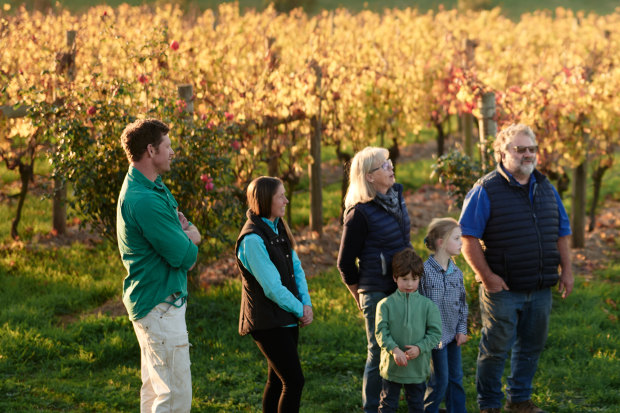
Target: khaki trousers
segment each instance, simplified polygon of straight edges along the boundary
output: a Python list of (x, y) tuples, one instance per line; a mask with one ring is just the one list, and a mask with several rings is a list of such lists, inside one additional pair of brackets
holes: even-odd
[(188, 334), (185, 321), (186, 303), (178, 308), (168, 303), (161, 303), (148, 313), (145, 317), (132, 322), (141, 350), (141, 370), (142, 380), (140, 413), (185, 413), (190, 411), (192, 395)]

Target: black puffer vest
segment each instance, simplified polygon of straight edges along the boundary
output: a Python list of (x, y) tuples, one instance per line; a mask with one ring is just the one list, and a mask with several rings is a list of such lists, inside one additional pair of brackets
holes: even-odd
[[(242, 276), (242, 294), (239, 324), (239, 334), (243, 336), (253, 331), (274, 328), (294, 324), (298, 321), (295, 315), (284, 310), (271, 300), (266, 297), (262, 288), (256, 279), (243, 265), (237, 257), (237, 264)], [(281, 219), (278, 223), (278, 235), (260, 218), (248, 210), (247, 215), (248, 219), (242, 229), (236, 243), (236, 257), (241, 242), (247, 234), (257, 234), (262, 238), (270, 258), (280, 274), (281, 283), (299, 299), (299, 295), (294, 276), (294, 271), (291, 250), (291, 243)]]
[(368, 230), (364, 245), (359, 257), (359, 290), (367, 292), (376, 291), (390, 293), (397, 289), (392, 277), (392, 258), (395, 253), (407, 247), (411, 247), (410, 238), (410, 220), (405, 201), (402, 196), (403, 186), (395, 183), (393, 187), (397, 192), (402, 214), (402, 222), (373, 200), (368, 202), (355, 205), (355, 209), (363, 214), (366, 219)]
[(485, 257), (492, 271), (502, 277), (511, 290), (520, 291), (529, 291), (550, 287), (557, 283), (560, 257), (557, 247), (559, 224), (558, 206), (551, 183), (538, 171), (534, 170), (535, 182), (533, 202), (529, 199), (529, 185), (523, 186), (508, 177), (499, 165), (497, 170), (486, 175), (479, 182), (485, 189), (490, 201), (490, 216), (482, 238)]

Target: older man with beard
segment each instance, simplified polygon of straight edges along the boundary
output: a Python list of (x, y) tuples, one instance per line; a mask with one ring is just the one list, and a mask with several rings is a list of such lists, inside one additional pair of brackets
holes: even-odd
[(477, 281), (481, 283), (479, 293), (482, 327), (477, 364), (476, 382), (480, 412), (499, 413), (503, 397), (501, 382), (505, 363), (510, 352), (511, 372), (507, 379), (507, 400), (504, 410), (511, 412), (544, 412), (531, 401), (533, 378), (547, 337), (549, 317), (552, 305), (551, 287), (557, 283), (564, 299), (571, 293), (574, 281), (571, 266), (569, 243), (571, 231), (567, 214), (558, 193), (549, 180), (536, 169), (538, 148), (535, 135), (527, 125), (512, 124), (500, 132), (494, 144), (497, 169), (481, 178), (467, 195), (460, 219), (463, 237), (463, 254), (475, 273)]

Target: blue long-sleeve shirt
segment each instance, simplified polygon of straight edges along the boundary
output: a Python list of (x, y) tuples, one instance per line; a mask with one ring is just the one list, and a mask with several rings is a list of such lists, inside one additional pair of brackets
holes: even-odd
[[(303, 306), (306, 305), (312, 306), (308, 288), (306, 278), (298, 256), (296, 252), (292, 249), (292, 256), (294, 271), (294, 275), (301, 302), (282, 284), (279, 272), (269, 257), (266, 247), (261, 237), (256, 234), (249, 234), (243, 238), (239, 247), (237, 255), (242, 264), (256, 279), (263, 289), (266, 297), (273, 301), (284, 310), (294, 314), (300, 319), (303, 315)], [(262, 220), (278, 235), (277, 220), (273, 221), (263, 217)]]

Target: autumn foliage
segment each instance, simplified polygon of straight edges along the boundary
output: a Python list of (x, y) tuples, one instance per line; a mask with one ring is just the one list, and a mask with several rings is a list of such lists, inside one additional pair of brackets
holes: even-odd
[[(452, 115), (478, 114), (477, 101), (483, 92), (496, 92), (499, 124), (517, 121), (532, 125), (540, 140), (542, 169), (559, 175), (588, 159), (608, 166), (620, 132), (620, 12), (602, 16), (558, 9), (553, 16), (547, 11), (524, 15), (517, 23), (502, 16), (499, 10), (460, 13), (454, 10), (420, 13), (413, 9), (387, 10), (381, 14), (365, 11), (354, 14), (342, 9), (310, 17), (299, 10), (280, 15), (273, 8), (241, 15), (236, 4), (222, 4), (216, 12), (209, 10), (198, 16), (187, 16), (176, 6), (146, 7), (93, 7), (80, 16), (61, 10), (46, 15), (18, 10), (0, 12), (0, 40), (4, 48), (0, 58), (0, 105), (24, 104), (42, 111), (18, 120), (0, 118), (0, 144), (8, 154), (16, 138), (34, 133), (33, 118), (49, 133), (44, 147), (59, 149), (55, 161), (71, 180), (96, 169), (100, 178), (117, 182), (125, 160), (98, 162), (101, 156), (119, 156), (117, 137), (127, 120), (141, 116), (159, 116), (172, 124), (171, 136), (187, 149), (185, 171), (177, 189), (195, 196), (194, 209), (208, 215), (214, 208), (225, 208), (226, 198), (212, 198), (226, 190), (238, 199), (248, 181), (259, 173), (278, 175), (294, 186), (308, 166), (308, 137), (313, 133), (311, 119), (319, 119), (323, 145), (351, 152), (371, 143), (397, 147), (405, 136), (418, 134), (422, 129), (443, 127)], [(75, 74), (70, 80), (61, 69), (66, 30), (76, 30)], [(177, 98), (178, 85), (192, 84), (191, 113), (187, 101)], [(75, 162), (78, 145), (87, 145), (84, 163)], [(103, 209), (80, 198), (82, 211)], [(475, 44), (475, 54), (465, 47), (465, 39)], [(114, 207), (109, 191), (106, 208)], [(240, 209), (236, 201), (230, 208)]]

